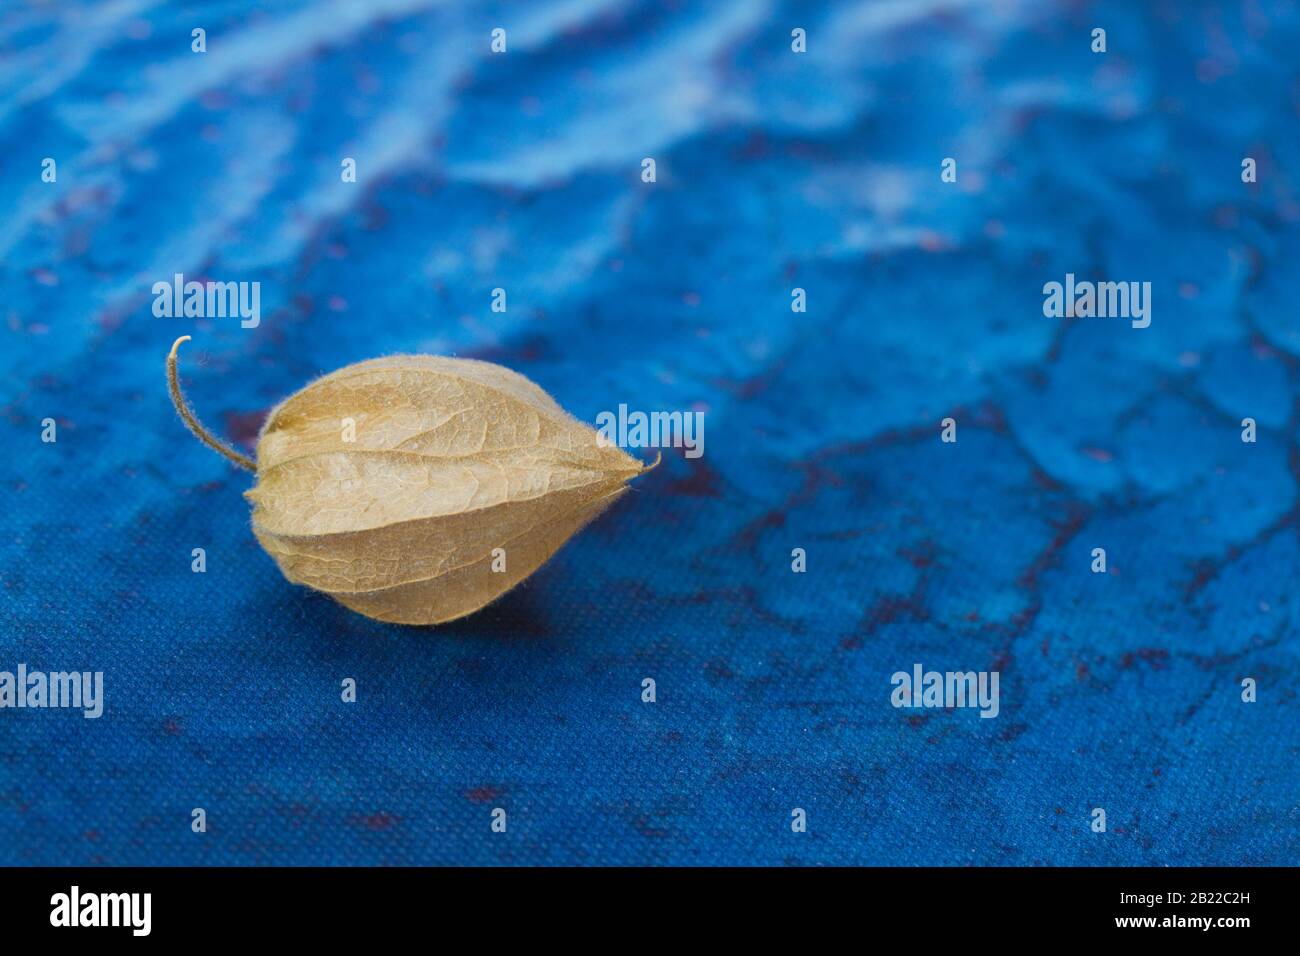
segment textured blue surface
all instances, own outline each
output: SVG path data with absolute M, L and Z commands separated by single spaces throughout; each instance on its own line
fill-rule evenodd
M 1294 864 L 1300 851 L 1300 538 L 1299 11 L 1287 2 L 572 3 L 464 6 L 407 0 L 262 5 L 235 0 L 217 4 L 7 4 L 0 16 L 0 261 L 3 354 L 0 666 L 105 671 L 106 714 L 0 710 L 0 864 L 507 863 Z M 204 417 L 248 446 L 267 408 L 320 373 L 378 354 L 415 350 L 487 358 L 523 371 L 585 421 L 613 407 L 706 409 L 705 457 L 672 456 L 523 587 L 474 618 L 429 632 L 375 624 L 284 581 L 249 532 L 246 476 L 191 441 L 166 402 L 161 359 L 186 332 L 185 384 Z M 1001 716 L 891 708 L 889 674 L 913 665 L 1002 672 Z M 1153 282 L 1153 324 L 1043 318 L 1040 288 L 1068 273 Z M 153 317 L 149 288 L 174 274 L 262 282 L 263 324 Z M 360 183 L 339 183 L 340 157 L 357 157 Z M 1110 574 L 1089 573 L 1091 548 L 1108 549 Z M 508 28 L 509 53 L 488 54 L 494 26 Z M 939 182 L 942 157 L 959 158 L 959 183 Z M 943 416 L 958 418 L 958 444 L 939 443 Z M 1108 54 L 1089 52 L 1091 27 L 1108 29 Z M 488 310 L 493 286 L 509 289 L 509 313 Z M 189 52 L 192 27 L 207 27 L 209 53 Z M 1239 181 L 1245 155 L 1259 159 L 1259 184 Z M 639 182 L 641 157 L 658 159 L 658 183 Z M 1259 680 L 1259 703 L 1239 701 L 1243 676 Z M 58 183 L 40 183 L 42 157 L 58 158 Z M 207 548 L 208 573 L 190 573 L 191 548 Z M 791 548 L 807 548 L 808 573 L 790 573 Z M 808 313 L 790 313 L 793 286 L 808 289 Z M 794 26 L 808 30 L 808 54 L 789 52 Z M 790 832 L 791 808 L 808 810 L 809 832 Z M 44 417 L 60 422 L 57 444 L 39 442 Z M 209 832 L 190 832 L 191 808 L 207 809 Z M 1257 444 L 1238 440 L 1245 416 L 1259 421 Z M 640 703 L 643 677 L 658 681 L 658 704 Z M 358 680 L 358 703 L 339 701 L 342 678 Z M 496 806 L 509 811 L 508 833 L 489 832 Z M 1107 809 L 1109 833 L 1088 829 L 1096 806 Z

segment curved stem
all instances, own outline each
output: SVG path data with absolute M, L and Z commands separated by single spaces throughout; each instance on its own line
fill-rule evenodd
M 177 352 L 180 344 L 191 339 L 188 335 L 179 338 L 173 343 L 166 362 L 169 393 L 177 413 L 188 428 L 198 439 L 233 463 L 256 474 L 257 468 L 256 463 L 247 456 L 242 454 L 209 432 L 192 411 L 184 397 L 179 384 L 177 369 Z

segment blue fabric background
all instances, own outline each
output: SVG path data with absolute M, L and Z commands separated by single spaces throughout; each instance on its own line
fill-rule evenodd
M 104 670 L 107 712 L 97 721 L 66 711 L 0 711 L 0 863 L 39 864 L 1294 864 L 1300 844 L 1297 480 L 1300 476 L 1299 13 L 1292 2 L 1009 2 L 437 4 L 420 0 L 129 5 L 68 1 L 0 11 L 0 263 L 3 360 L 0 668 Z M 186 332 L 184 383 L 204 418 L 248 448 L 269 406 L 322 372 L 378 354 L 414 350 L 493 359 L 529 375 L 583 420 L 617 407 L 706 410 L 705 457 L 673 455 L 523 587 L 473 618 L 429 632 L 373 623 L 285 582 L 249 532 L 248 479 L 189 438 L 166 401 L 163 355 Z M 1068 273 L 1154 283 L 1153 324 L 1043 318 L 1041 286 Z M 1002 713 L 893 710 L 888 676 L 917 662 L 938 670 L 999 669 Z M 262 325 L 153 317 L 150 285 L 173 275 L 262 282 Z M 1111 573 L 1089 574 L 1091 548 L 1107 548 Z M 361 182 L 339 182 L 340 157 L 357 158 Z M 958 444 L 938 442 L 943 416 L 959 419 Z M 959 159 L 959 183 L 939 182 L 942 157 Z M 494 26 L 508 29 L 508 54 L 487 52 Z M 1091 27 L 1108 29 L 1108 54 L 1089 52 Z M 658 159 L 658 183 L 639 182 L 641 157 Z M 1259 680 L 1258 704 L 1239 701 L 1243 676 Z M 42 157 L 58 159 L 58 184 L 40 183 Z M 791 314 L 791 287 L 808 289 L 808 313 Z M 1259 160 L 1259 184 L 1239 180 L 1245 155 Z M 494 286 L 508 288 L 509 313 L 489 311 Z M 1244 416 L 1259 421 L 1258 444 L 1238 440 Z M 207 548 L 207 574 L 190 573 L 191 548 Z M 788 48 L 794 26 L 809 31 L 806 56 Z M 807 549 L 808 573 L 790 573 L 791 548 Z M 191 808 L 207 809 L 209 832 L 190 832 Z M 189 51 L 194 26 L 208 29 L 208 53 Z M 57 444 L 39 442 L 44 417 L 59 421 Z M 791 833 L 791 808 L 807 809 L 808 833 Z M 342 678 L 358 680 L 358 703 L 340 702 Z M 639 701 L 645 676 L 658 681 L 658 704 Z M 509 811 L 508 833 L 489 832 L 496 806 Z M 1109 833 L 1088 829 L 1096 806 L 1107 809 Z

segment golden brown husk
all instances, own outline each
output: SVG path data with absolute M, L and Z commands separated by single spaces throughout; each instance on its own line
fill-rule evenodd
M 626 490 L 625 483 L 647 468 L 620 448 L 598 444 L 596 431 L 568 415 L 537 385 L 507 368 L 474 360 L 415 355 L 380 358 L 355 364 L 318 379 L 274 408 L 264 425 L 257 444 L 256 485 L 245 494 L 253 503 L 253 532 L 289 580 L 324 592 L 361 614 L 384 621 L 420 625 L 447 622 L 480 609 L 532 574 L 572 536 Z M 189 413 L 186 422 L 207 444 L 222 445 Z M 189 411 L 176 384 L 172 396 L 179 410 Z M 175 345 L 168 363 L 169 381 L 175 382 Z

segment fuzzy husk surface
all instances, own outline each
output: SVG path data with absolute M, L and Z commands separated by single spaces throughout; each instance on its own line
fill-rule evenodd
M 648 467 L 616 446 L 600 444 L 596 430 L 569 415 L 535 383 L 507 368 L 482 361 L 423 355 L 396 355 L 353 364 L 314 381 L 273 408 L 256 442 L 255 486 L 248 491 L 255 536 L 289 580 L 326 593 L 354 611 L 382 621 L 416 625 L 443 623 L 475 612 L 527 578 L 579 530 L 627 490 L 626 483 Z M 168 367 L 178 411 L 204 443 L 213 443 L 179 394 L 173 348 Z

